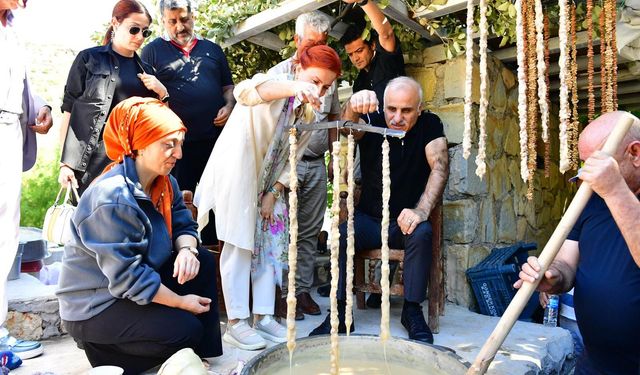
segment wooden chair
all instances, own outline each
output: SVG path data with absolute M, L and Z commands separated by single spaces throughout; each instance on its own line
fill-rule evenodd
M 433 228 L 432 245 L 432 258 L 428 288 L 428 324 L 433 333 L 439 333 L 439 316 L 444 315 L 444 262 L 442 254 L 442 203 L 438 203 L 431 213 L 429 220 Z M 365 293 L 381 293 L 380 285 L 375 276 L 376 263 L 381 260 L 381 248 L 356 252 L 354 259 L 354 288 L 356 292 L 356 302 L 358 309 L 366 309 Z M 403 275 L 404 250 L 390 249 L 389 260 L 400 262 L 395 279 L 399 281 L 390 286 L 390 295 L 404 296 Z M 368 282 L 365 282 L 365 261 L 368 261 Z
M 213 245 L 203 245 L 204 248 L 213 253 L 216 261 L 217 268 L 216 277 L 219 311 L 226 314 L 226 309 L 225 305 L 221 279 L 220 272 L 220 257 L 223 246 L 223 242 L 218 240 L 218 243 Z M 191 211 L 193 219 L 197 221 L 197 208 L 193 204 L 193 193 L 187 189 L 182 192 L 184 202 L 186 207 Z

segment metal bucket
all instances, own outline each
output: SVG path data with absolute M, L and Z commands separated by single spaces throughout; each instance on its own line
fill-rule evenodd
M 470 365 L 450 349 L 438 346 L 425 344 L 411 340 L 396 338 L 390 338 L 384 348 L 378 336 L 368 335 L 351 335 L 350 337 L 340 336 L 339 345 L 340 356 L 339 365 L 341 372 L 352 374 L 425 374 L 451 375 L 464 374 Z M 313 374 L 330 374 L 330 341 L 329 336 L 324 335 L 297 339 L 290 368 L 289 353 L 285 343 L 270 348 L 257 355 L 246 364 L 240 375 L 277 374 L 294 374 L 298 375 Z

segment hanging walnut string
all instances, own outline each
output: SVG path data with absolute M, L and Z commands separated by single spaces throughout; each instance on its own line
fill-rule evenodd
M 577 48 L 576 44 L 577 40 L 576 27 L 576 7 L 574 3 L 571 6 L 571 63 L 570 69 L 571 73 L 571 85 L 572 119 L 570 123 L 569 136 L 570 160 L 570 168 L 577 171 L 579 160 L 577 146 L 579 130 L 578 100 L 577 73 L 578 73 L 577 58 Z
M 558 33 L 559 37 L 559 45 L 560 49 L 559 64 L 560 71 L 559 75 L 560 83 L 560 103 L 559 118 L 560 122 L 559 126 L 560 154 L 560 163 L 559 168 L 560 172 L 564 174 L 570 167 L 567 131 L 570 119 L 570 113 L 568 97 L 568 81 L 569 77 L 568 66 L 568 32 L 567 28 L 568 24 L 567 5 L 566 0 L 559 0 L 559 29 Z
M 551 87 L 550 86 L 549 71 L 550 62 L 549 51 L 549 22 L 548 17 L 544 14 L 544 50 L 545 72 L 545 80 L 547 88 Z M 550 168 L 551 164 L 550 155 L 551 143 L 549 138 L 544 144 L 544 174 L 546 178 L 550 177 Z M 549 90 L 547 89 L 545 94 L 546 96 L 546 103 L 548 109 L 550 105 Z
M 331 313 L 330 311 L 331 334 L 330 338 L 331 346 L 331 375 L 337 375 L 339 371 L 338 330 L 339 320 L 338 315 L 337 296 L 337 292 L 339 273 L 339 266 L 338 262 L 339 252 L 339 218 L 340 168 L 339 164 L 341 143 L 338 141 L 333 142 L 332 153 L 334 162 L 333 167 L 334 178 L 333 183 L 333 201 L 332 205 L 331 244 L 330 264 L 331 268 L 331 286 L 330 293 Z
M 607 107 L 607 86 L 608 78 L 607 59 L 608 61 L 607 52 L 607 47 L 606 45 L 608 40 L 607 33 L 607 27 L 606 29 L 605 24 L 607 9 L 607 1 L 603 0 L 602 5 L 602 10 L 599 17 L 599 26 L 601 43 L 600 44 L 601 66 L 601 71 L 600 73 L 601 77 L 600 81 L 601 91 L 601 112 L 604 113 L 608 112 Z
M 586 19 L 588 20 L 587 31 L 587 63 L 588 85 L 588 121 L 590 122 L 594 120 L 595 116 L 595 104 L 594 81 L 593 83 L 594 75 L 594 62 L 593 39 L 593 0 L 587 0 L 586 5 Z
M 611 44 L 613 36 L 612 33 L 612 16 L 615 11 L 615 0 L 604 0 L 603 18 L 602 22 L 605 30 L 603 43 L 605 48 L 604 55 L 605 62 L 604 63 L 605 68 L 604 73 L 604 81 L 601 82 L 604 91 L 603 104 L 603 108 L 602 112 L 612 112 L 614 107 L 613 100 L 613 55 L 614 55 Z
M 381 282 L 380 280 L 382 294 L 381 298 L 382 302 L 381 309 L 380 334 L 380 339 L 384 344 L 390 336 L 389 320 L 390 316 L 389 291 L 389 251 L 388 238 L 390 214 L 389 210 L 390 190 L 390 173 L 389 150 L 389 143 L 385 135 L 382 147 L 382 209 L 381 232 Z
M 473 42 L 474 4 L 473 0 L 467 0 L 466 39 L 466 49 L 465 53 L 466 57 L 465 78 L 464 118 L 463 147 L 463 156 L 466 160 L 470 155 L 471 143 L 472 103 L 473 104 L 472 96 L 473 80 L 473 62 L 474 58 L 473 53 Z
M 298 207 L 297 188 L 298 184 L 297 171 L 297 143 L 296 128 L 291 128 L 289 136 L 289 157 L 290 171 L 289 182 L 290 190 L 289 194 L 290 234 L 290 240 L 288 250 L 288 263 L 289 267 L 288 274 L 288 289 L 286 301 L 287 303 L 287 347 L 289 351 L 290 363 L 296 344 L 295 340 L 296 336 L 295 315 L 296 309 L 295 278 L 297 267 L 297 249 L 298 227 Z
M 523 181 L 527 181 L 529 177 L 527 143 L 527 109 L 526 86 L 526 81 L 524 45 L 525 41 L 524 35 L 523 4 L 523 0 L 515 0 L 516 16 L 516 34 L 517 64 L 518 92 L 518 115 L 519 133 L 521 177 Z
M 486 153 L 486 120 L 488 103 L 487 92 L 488 75 L 487 70 L 487 39 L 488 35 L 487 14 L 487 0 L 480 0 L 480 40 L 479 44 L 480 56 L 480 79 L 481 77 L 480 88 L 479 121 L 478 119 L 479 129 L 478 154 L 475 161 L 477 166 L 475 174 L 482 179 L 486 171 L 486 165 L 485 161 Z
M 346 286 L 346 290 L 349 291 L 353 289 L 353 269 L 355 249 L 354 228 L 354 194 L 355 190 L 354 167 L 354 163 L 355 143 L 353 135 L 349 133 L 348 137 L 347 160 L 347 211 L 348 215 L 347 224 L 347 263 L 346 267 L 347 271 Z M 346 293 L 346 306 L 345 321 L 347 336 L 350 336 L 350 328 L 353 322 L 352 315 L 353 293 Z
M 537 80 L 538 76 L 537 71 L 537 56 L 536 52 L 537 48 L 536 38 L 535 11 L 534 4 L 535 0 L 526 0 L 525 15 L 526 32 L 525 41 L 527 61 L 526 67 L 527 75 L 527 107 L 528 157 L 528 169 L 529 169 L 527 199 L 533 199 L 533 179 L 536 168 L 537 150 L 536 151 L 537 131 Z
M 538 100 L 542 129 L 542 139 L 544 143 L 548 143 L 549 138 L 548 136 L 549 114 L 547 98 L 547 93 L 548 89 L 546 79 L 547 66 L 545 60 L 545 47 L 544 24 L 544 14 L 541 0 L 535 0 L 535 20 L 536 42 L 537 73 L 538 75 L 537 81 L 538 87 Z
M 611 20 L 611 39 L 612 59 L 613 57 L 612 66 L 611 78 L 612 86 L 612 96 L 613 106 L 612 110 L 615 111 L 618 109 L 617 86 L 618 85 L 617 81 L 618 77 L 617 72 L 617 66 L 618 60 L 616 30 L 617 10 L 615 1 L 613 1 L 612 6 L 611 13 L 612 11 Z

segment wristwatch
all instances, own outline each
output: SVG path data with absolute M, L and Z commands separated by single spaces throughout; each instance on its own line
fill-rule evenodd
M 281 194 L 281 192 L 274 187 L 273 186 L 267 191 L 272 193 L 276 199 L 280 198 Z
M 196 247 L 188 245 L 186 245 L 179 248 L 178 251 L 179 252 L 183 250 L 187 250 L 195 256 L 198 257 L 199 253 Z
M 368 2 L 370 0 L 363 0 L 355 3 L 361 7 L 365 6 Z
M 162 103 L 166 103 L 168 102 L 170 98 L 169 94 L 166 94 L 165 96 L 160 99 Z

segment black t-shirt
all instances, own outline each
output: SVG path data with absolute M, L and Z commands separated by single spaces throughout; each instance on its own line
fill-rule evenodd
M 222 87 L 233 85 L 231 74 L 227 60 L 220 46 L 208 40 L 203 39 L 199 40 L 190 52 L 189 57 L 185 56 L 177 47 L 161 38 L 157 38 L 148 44 L 142 51 L 142 60 L 155 67 L 157 73 L 157 77 L 166 87 L 170 95 L 169 106 L 181 119 L 187 128 L 186 141 L 205 140 L 216 140 L 223 128 L 213 126 L 213 121 L 217 116 L 218 112 L 225 104 Z
M 384 126 L 385 122 L 383 112 L 383 107 L 384 91 L 389 81 L 394 78 L 406 75 L 403 57 L 399 42 L 396 38 L 396 49 L 392 52 L 388 52 L 380 45 L 379 40 L 376 44 L 375 55 L 372 59 L 368 71 L 361 69 L 353 85 L 353 92 L 364 90 L 372 90 L 375 92 L 379 102 L 379 111 L 369 114 L 369 117 L 363 114 L 362 118 L 368 122 L 369 118 L 372 124 L 379 126 Z
M 421 113 L 416 123 L 403 139 L 389 137 L 390 149 L 389 153 L 391 186 L 390 207 L 390 218 L 396 218 L 404 208 L 415 208 L 425 189 L 428 178 L 431 171 L 426 157 L 425 148 L 427 144 L 433 140 L 444 136 L 443 125 L 438 116 L 426 111 Z M 366 133 L 359 142 L 360 152 L 360 164 L 362 176 L 362 191 L 358 206 L 359 210 L 371 216 L 380 218 L 382 214 L 382 136 L 374 133 Z
M 116 88 L 114 92 L 114 96 L 109 113 L 117 104 L 126 99 L 134 96 L 147 97 L 157 97 L 157 94 L 147 89 L 137 74 L 144 72 L 140 64 L 136 61 L 134 57 L 126 57 L 114 52 L 114 54 L 117 58 L 120 72 L 118 75 L 116 82 Z M 145 72 L 149 74 L 153 74 L 153 72 Z
M 604 374 L 638 374 L 640 367 L 640 268 L 634 261 L 627 245 L 604 200 L 594 193 L 569 235 L 568 239 L 579 242 L 579 261 L 575 280 L 574 305 L 577 320 L 590 361 L 595 366 Z

